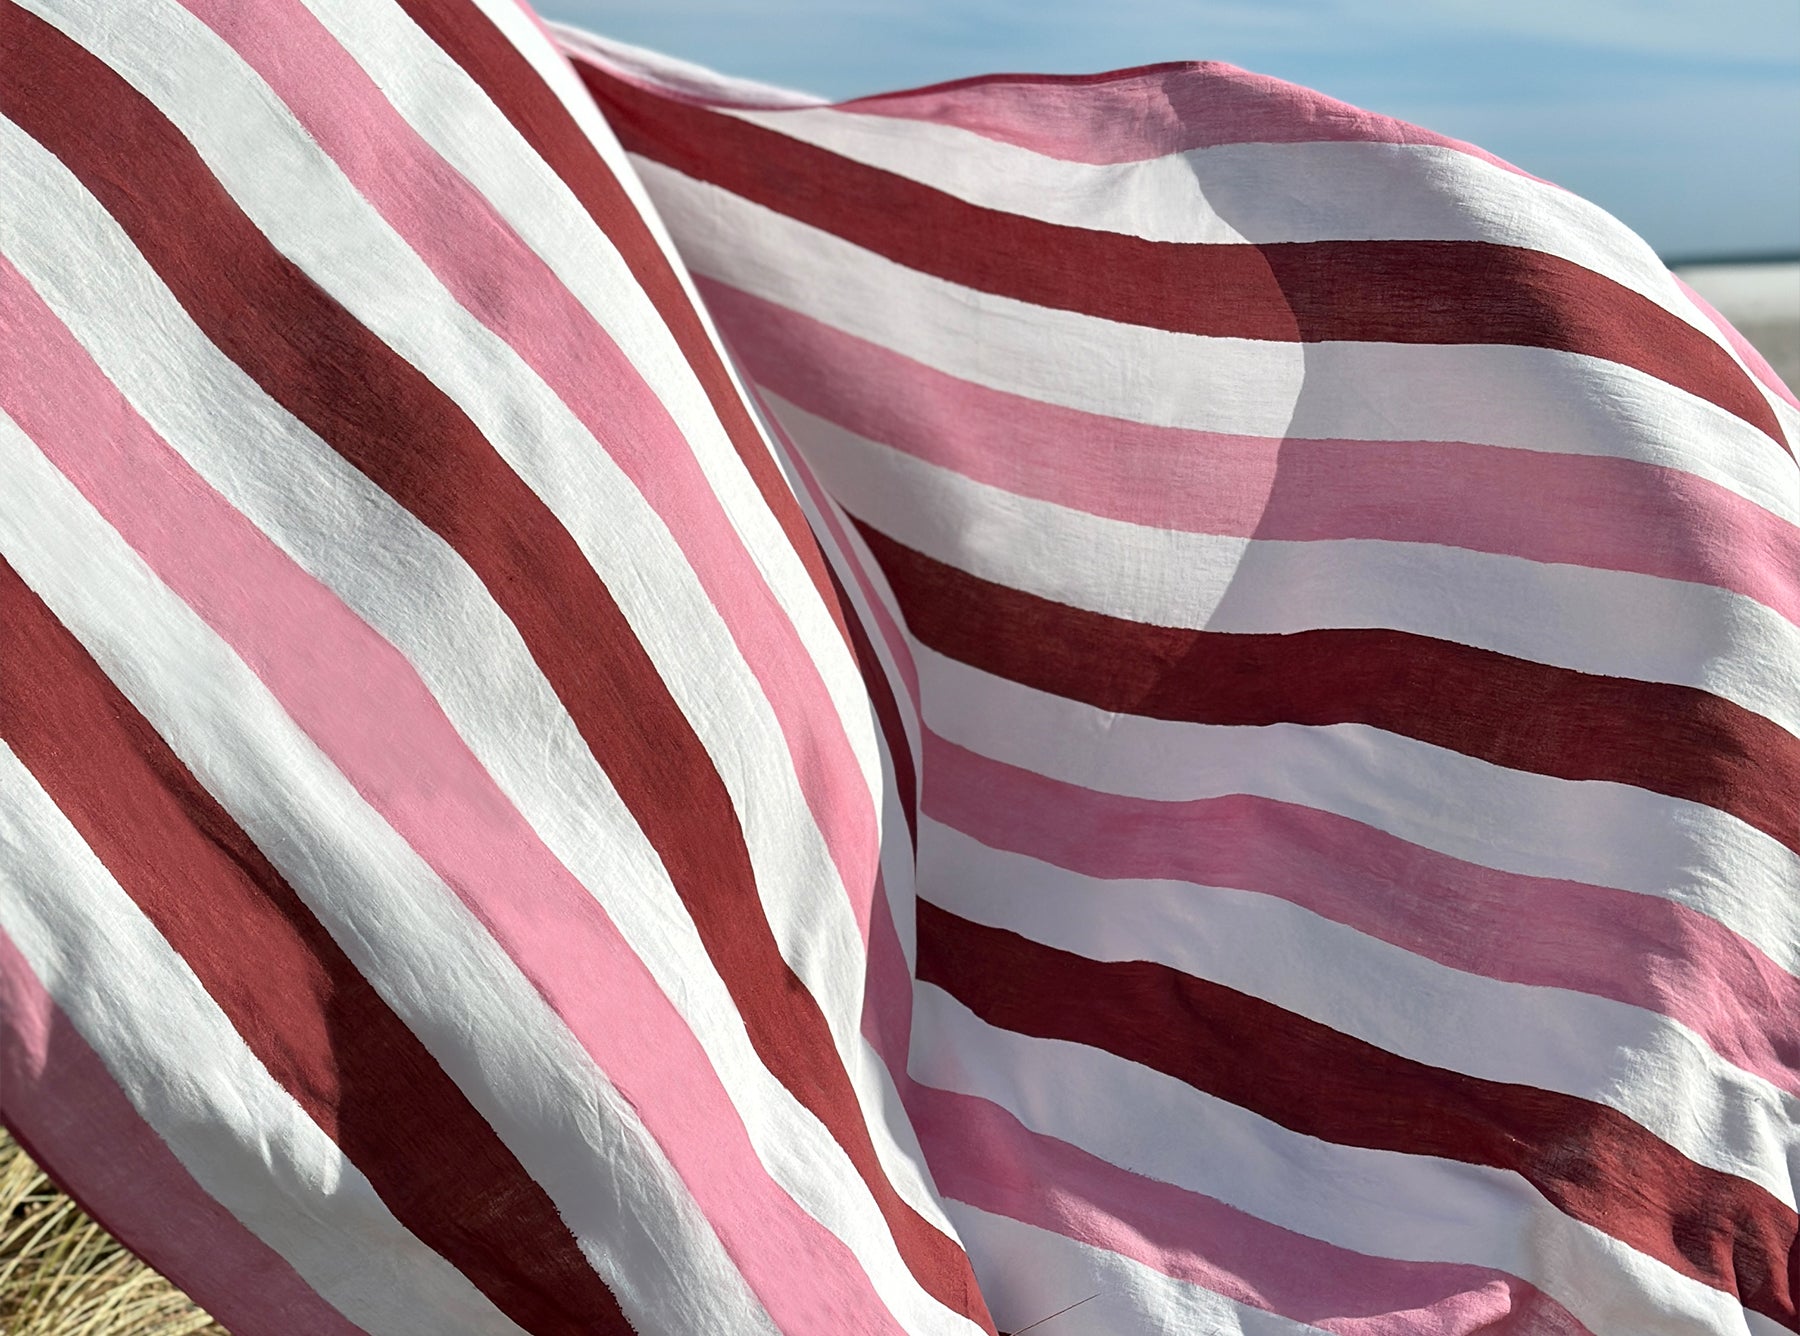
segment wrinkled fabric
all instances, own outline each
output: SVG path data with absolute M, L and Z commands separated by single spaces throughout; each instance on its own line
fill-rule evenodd
M 1768 1333 L 1796 1329 L 1796 1097 L 1800 1095 L 1800 405 L 1758 356 L 1603 211 L 1470 146 L 1224 64 L 1179 64 L 1087 77 L 998 76 L 828 105 L 538 22 L 509 0 L 0 0 L 0 1117 L 69 1192 L 236 1333 L 1047 1333 Z

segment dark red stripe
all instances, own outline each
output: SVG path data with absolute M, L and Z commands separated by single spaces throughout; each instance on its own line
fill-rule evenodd
M 672 267 L 638 211 L 574 118 L 523 55 L 477 7 L 462 0 L 398 0 L 404 10 L 473 79 L 571 191 L 612 243 L 655 306 L 698 378 L 743 463 L 807 569 L 840 632 L 862 663 L 868 644 L 805 518 Z M 759 911 L 754 946 L 740 944 L 758 964 L 729 969 L 724 947 L 733 934 L 729 911 L 705 921 L 695 912 L 708 951 L 745 1014 L 753 1042 L 768 1068 L 829 1128 L 871 1189 L 911 1273 L 932 1297 L 991 1330 L 992 1324 L 962 1250 L 898 1197 L 879 1164 L 840 1063 L 822 1075 L 795 1061 L 802 1035 L 812 1043 L 828 1037 L 823 1015 L 783 961 Z M 888 734 L 910 829 L 916 822 L 911 752 Z M 869 678 L 884 732 L 899 721 L 882 713 L 880 664 Z M 767 996 L 757 1008 L 739 991 L 755 987 L 786 996 L 786 1008 Z M 676 879 L 685 903 L 694 892 Z
M 668 260 L 637 209 L 569 111 L 522 54 L 476 6 L 464 0 L 396 0 L 414 22 L 470 76 L 570 190 L 617 249 L 635 279 L 650 298 L 699 381 L 738 454 L 846 637 L 846 613 L 832 600 L 825 562 L 799 505 L 727 373 L 726 368 Z
M 1800 854 L 1800 741 L 1777 724 L 1733 702 L 1692 687 L 1591 674 L 1416 634 L 1380 628 L 1329 629 L 1283 634 L 1240 634 L 1153 626 L 1071 607 L 974 576 L 902 545 L 858 522 L 903 609 L 911 632 L 936 651 L 1000 677 L 1113 712 L 1184 722 L 1237 726 L 1361 724 L 1413 738 L 1505 767 L 1568 780 L 1598 780 L 1624 784 L 1726 811 Z
M 848 621 L 850 640 L 893 766 L 896 787 L 913 846 L 917 845 L 917 773 L 913 751 L 900 714 L 897 697 L 886 670 L 835 571 L 828 566 L 834 591 L 844 607 L 852 613 Z
M 1462 1161 L 1518 1173 L 1558 1209 L 1695 1279 L 1738 1297 L 1744 1306 L 1798 1331 L 1794 1302 L 1800 1217 L 1760 1186 L 1691 1161 L 1610 1106 L 1527 1086 L 1487 1081 L 1405 1059 L 1248 995 L 1150 961 L 1099 962 L 966 920 L 923 900 L 919 901 L 918 977 L 949 992 L 989 1024 L 1026 1035 L 1089 1045 L 1159 1071 L 1305 1135 L 1340 1144 Z
M 0 621 L 8 651 L 8 670 L 0 676 L 0 734 L 133 900 L 189 966 L 264 1066 L 360 1169 L 399 1222 L 448 1260 L 521 1327 L 536 1333 L 630 1332 L 613 1294 L 591 1268 L 553 1204 L 401 1019 L 393 1013 L 259 849 L 13 570 L 0 559 Z
M 726 114 L 645 90 L 579 59 L 574 63 L 627 149 L 916 270 L 963 286 L 1037 305 L 1181 333 L 1277 341 L 1366 341 L 1413 344 L 1509 344 L 1577 353 L 1627 365 L 1718 405 L 1787 445 L 1779 424 L 1761 391 L 1724 348 L 1672 313 L 1612 279 L 1541 251 L 1477 241 L 1333 241 L 1253 245 L 1167 242 L 1056 224 L 988 208 Z
M 104 204 L 204 333 L 274 399 L 457 550 L 504 610 L 667 870 L 765 1065 L 828 1129 L 863 1177 L 920 1286 L 956 1311 L 987 1320 L 972 1272 L 960 1247 L 903 1200 L 886 1178 L 820 1006 L 785 961 L 766 918 L 736 812 L 709 756 L 609 592 L 566 531 L 453 402 L 272 247 L 161 113 L 106 66 L 51 27 L 8 3 L 0 12 L 0 58 L 34 72 L 29 98 L 17 81 L 0 81 L 0 110 L 60 158 Z

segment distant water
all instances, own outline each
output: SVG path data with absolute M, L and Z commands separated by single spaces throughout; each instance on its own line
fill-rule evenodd
M 1720 311 L 1769 362 L 1789 388 L 1800 394 L 1800 262 L 1679 265 L 1675 271 L 1707 301 Z

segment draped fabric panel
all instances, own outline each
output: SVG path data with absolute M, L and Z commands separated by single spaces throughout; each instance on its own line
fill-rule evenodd
M 505 1333 L 1056 1333 L 1768 1333 L 1796 1329 L 1800 1075 L 1800 403 L 1628 230 L 1591 205 L 1471 147 L 1229 66 L 1187 63 L 1085 78 L 1001 76 L 830 105 L 540 23 L 509 0 L 0 0 L 0 1117 L 75 1197 L 237 1333 Z

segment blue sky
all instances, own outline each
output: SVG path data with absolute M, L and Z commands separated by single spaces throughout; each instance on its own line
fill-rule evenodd
M 1471 141 L 1605 205 L 1670 258 L 1800 252 L 1800 0 L 1224 0 L 1180 4 L 1170 0 L 536 0 L 541 13 L 739 75 L 840 98 L 998 70 L 1085 72 L 1171 59 L 1222 59 Z

